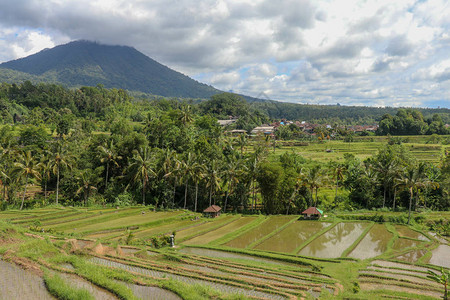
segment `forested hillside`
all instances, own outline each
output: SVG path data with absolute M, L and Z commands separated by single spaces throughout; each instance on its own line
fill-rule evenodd
M 12 83 L 27 80 L 35 82 L 49 82 L 63 84 L 68 87 L 91 86 L 101 84 L 109 88 L 119 88 L 134 91 L 139 91 L 151 94 L 169 97 L 200 98 L 205 99 L 220 92 L 212 87 L 198 82 L 157 62 L 131 47 L 104 45 L 87 41 L 77 41 L 45 50 L 28 57 L 0 64 L 0 81 Z
M 70 90 L 57 85 L 25 83 L 20 85 L 1 84 L 0 89 L 0 154 L 1 198 L 3 207 L 31 207 L 57 203 L 68 205 L 89 205 L 95 203 L 125 205 L 133 203 L 151 204 L 156 206 L 189 208 L 197 212 L 213 203 L 234 211 L 260 210 L 269 214 L 299 213 L 309 205 L 318 205 L 328 209 L 387 208 L 404 210 L 409 208 L 448 209 L 450 205 L 449 189 L 450 181 L 450 158 L 439 150 L 447 139 L 433 139 L 432 149 L 439 156 L 431 161 L 414 155 L 412 150 L 426 148 L 423 144 L 402 145 L 402 140 L 378 145 L 378 149 L 361 158 L 349 153 L 334 160 L 327 158 L 316 160 L 306 159 L 301 154 L 305 145 L 327 143 L 327 139 L 343 139 L 339 136 L 310 135 L 299 147 L 277 152 L 281 144 L 270 135 L 250 137 L 244 134 L 235 137 L 225 134 L 226 129 L 220 127 L 216 119 L 234 115 L 243 120 L 232 125 L 245 128 L 269 122 L 270 118 L 237 95 L 226 93 L 214 96 L 208 101 L 197 104 L 170 99 L 135 100 L 125 90 L 107 89 L 101 86 Z M 322 189 L 332 191 L 322 195 Z

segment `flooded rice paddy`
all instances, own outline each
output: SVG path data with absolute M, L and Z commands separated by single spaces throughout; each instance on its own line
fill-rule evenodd
M 396 257 L 396 259 L 407 262 L 414 263 L 418 261 L 421 258 L 427 253 L 427 250 L 423 249 L 417 249 L 419 250 L 414 250 L 403 254 Z
M 169 273 L 138 267 L 133 266 L 112 261 L 105 259 L 95 257 L 91 259 L 90 258 L 90 262 L 116 268 L 122 269 L 133 272 L 142 274 L 153 277 L 160 278 L 170 278 L 190 284 L 199 284 L 209 286 L 224 293 L 231 294 L 239 294 L 266 299 L 285 299 L 284 297 L 259 291 L 252 289 L 246 289 L 215 282 L 204 280 L 194 278 L 175 274 Z
M 209 249 L 199 248 L 188 247 L 180 250 L 180 252 L 215 258 L 228 259 L 233 259 L 246 260 L 255 261 L 267 264 L 281 265 L 288 266 L 294 266 L 295 264 L 288 263 L 275 260 L 252 256 L 250 255 L 236 253 Z
M 339 223 L 328 231 L 317 238 L 309 244 L 298 253 L 299 255 L 319 257 L 320 258 L 335 258 L 340 257 L 345 250 L 354 243 L 354 242 L 362 233 L 369 224 L 367 223 Z
M 16 300 L 27 299 L 54 299 L 46 289 L 43 279 L 37 275 L 24 270 L 13 264 L 0 260 L 0 299 Z
M 348 256 L 353 258 L 364 259 L 375 257 L 382 254 L 386 251 L 388 242 L 392 239 L 392 235 L 386 228 L 384 224 L 375 224 L 366 235 L 360 242 L 356 247 Z
M 417 240 L 413 240 L 405 238 L 398 238 L 394 243 L 392 247 L 395 250 L 402 250 L 408 248 L 415 247 L 423 243 Z
M 295 221 L 280 232 L 273 236 L 265 240 L 254 248 L 260 250 L 282 252 L 287 253 L 291 253 L 305 242 L 309 238 L 320 231 L 326 227 L 330 225 L 330 223 L 321 222 L 313 221 Z
M 88 281 L 81 278 L 75 275 L 62 273 L 57 274 L 62 277 L 62 279 L 73 287 L 80 289 L 84 289 L 88 291 L 95 299 L 100 300 L 114 300 L 118 299 L 118 298 L 109 292 L 93 284 Z
M 432 255 L 429 261 L 429 263 L 435 265 L 443 267 L 450 268 L 450 246 L 448 245 L 439 245 L 437 248 L 432 251 Z
M 211 242 L 215 240 L 244 226 L 256 220 L 256 217 L 242 217 L 224 226 L 212 231 L 194 238 L 183 243 L 189 245 L 203 245 Z
M 227 246 L 237 248 L 245 248 L 264 237 L 269 234 L 277 230 L 288 222 L 294 218 L 291 216 L 282 216 L 280 217 L 270 217 L 259 226 L 247 232 L 225 244 Z
M 415 239 L 422 241 L 429 241 L 429 239 L 427 237 L 420 233 L 405 226 L 397 225 L 395 225 L 395 228 L 399 234 L 400 237 L 404 237 L 408 238 Z

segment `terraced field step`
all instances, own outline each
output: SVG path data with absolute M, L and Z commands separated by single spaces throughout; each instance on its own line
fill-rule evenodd
M 255 287 L 252 289 L 247 289 L 243 287 L 238 287 L 235 285 L 228 285 L 222 282 L 217 282 L 209 281 L 205 279 L 201 279 L 160 271 L 129 265 L 129 264 L 122 263 L 103 258 L 93 257 L 89 262 L 115 268 L 123 269 L 127 271 L 152 277 L 153 278 L 171 278 L 190 284 L 199 284 L 206 285 L 221 291 L 222 292 L 231 294 L 234 293 L 241 294 L 254 297 L 258 297 L 264 299 L 286 299 L 288 296 L 283 296 L 260 291 Z

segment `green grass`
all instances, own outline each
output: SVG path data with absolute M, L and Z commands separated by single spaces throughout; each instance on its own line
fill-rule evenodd
M 54 296 L 58 299 L 65 300 L 96 300 L 86 289 L 82 289 L 76 288 L 72 286 L 62 279 L 58 274 L 54 273 L 52 274 L 47 271 L 44 275 L 44 281 L 48 291 Z

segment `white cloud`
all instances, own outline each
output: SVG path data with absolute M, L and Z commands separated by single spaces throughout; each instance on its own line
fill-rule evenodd
M 6 61 L 34 53 L 42 49 L 75 39 L 88 39 L 110 44 L 119 44 L 132 46 L 147 55 L 168 66 L 221 89 L 244 93 L 256 96 L 262 92 L 275 99 L 295 102 L 382 105 L 409 105 L 413 103 L 424 106 L 438 99 L 448 100 L 448 68 L 446 60 L 450 51 L 450 6 L 448 0 L 382 0 L 374 1 L 352 0 L 343 1 L 333 0 L 244 0 L 240 1 L 224 0 L 156 0 L 152 1 L 130 0 L 50 0 L 46 1 L 28 0 L 12 1 L 0 0 L 0 61 Z M 425 87 L 437 83 L 433 88 Z

